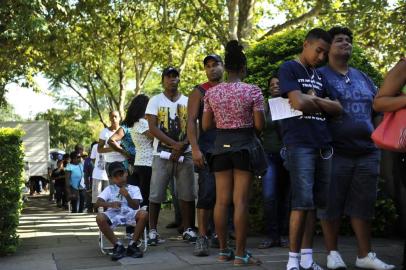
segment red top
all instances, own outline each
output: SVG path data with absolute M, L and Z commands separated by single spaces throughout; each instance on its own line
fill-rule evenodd
M 260 88 L 255 85 L 239 82 L 236 83 L 221 83 L 209 89 L 204 98 L 204 111 L 213 112 L 216 123 L 216 127 L 220 129 L 252 128 L 254 126 L 253 117 L 253 111 L 264 111 L 264 99 Z

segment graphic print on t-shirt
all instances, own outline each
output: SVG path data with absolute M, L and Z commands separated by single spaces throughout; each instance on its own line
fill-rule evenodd
M 186 137 L 187 110 L 187 106 L 179 104 L 177 104 L 177 108 L 175 114 L 171 116 L 171 111 L 169 107 L 159 107 L 158 110 L 157 120 L 158 122 L 158 128 L 163 132 L 169 137 L 176 141 L 183 141 Z M 157 151 L 159 152 L 163 150 L 166 151 L 171 151 L 171 148 L 160 141 L 158 145 Z
M 97 163 L 96 165 L 98 169 L 103 170 L 105 169 L 105 163 L 103 154 L 98 154 L 98 158 Z
M 301 89 L 303 89 L 302 91 L 309 95 L 318 96 L 323 96 L 323 85 L 321 82 L 314 80 L 314 75 L 310 78 L 298 78 L 297 81 L 302 87 Z M 326 121 L 326 116 L 322 113 L 304 113 L 304 114 L 298 117 L 298 119 L 306 119 L 311 120 Z

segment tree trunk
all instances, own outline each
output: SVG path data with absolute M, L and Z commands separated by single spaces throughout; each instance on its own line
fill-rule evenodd
M 228 30 L 229 40 L 238 40 L 237 31 L 237 22 L 238 24 L 237 18 L 238 0 L 227 0 L 228 16 Z
M 6 106 L 7 103 L 5 99 L 5 92 L 6 94 L 5 84 L 1 84 L 0 87 L 0 108 Z
M 238 40 L 242 42 L 244 42 L 249 39 L 250 36 L 252 31 L 252 23 L 254 7 L 256 1 L 254 0 L 239 0 L 238 7 L 239 12 L 238 17 L 238 25 L 237 32 Z
M 122 36 L 121 28 L 118 36 L 119 40 L 118 49 L 118 65 L 119 85 L 119 95 L 118 106 L 117 110 L 119 111 L 120 119 L 124 119 L 125 114 L 124 113 L 125 93 L 126 94 L 124 83 L 125 83 L 125 71 L 123 55 L 124 55 L 123 34 Z

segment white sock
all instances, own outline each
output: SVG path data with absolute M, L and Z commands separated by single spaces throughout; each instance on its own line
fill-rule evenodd
M 301 249 L 300 266 L 303 268 L 310 268 L 313 262 L 312 251 L 312 249 Z
M 133 240 L 131 240 L 128 245 L 130 246 L 134 243 L 136 242 Z
M 287 265 L 287 270 L 294 268 L 300 269 L 299 268 L 299 263 L 300 255 L 299 253 L 289 252 L 289 259 Z

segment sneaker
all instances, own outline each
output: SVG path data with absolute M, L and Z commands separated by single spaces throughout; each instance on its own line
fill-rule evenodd
M 196 241 L 195 247 L 193 253 L 193 255 L 198 256 L 208 256 L 209 254 L 209 244 L 207 236 L 199 236 Z
M 369 252 L 366 257 L 362 258 L 356 258 L 355 266 L 359 268 L 365 269 L 384 270 L 390 270 L 395 268 L 395 266 L 393 265 L 389 265 L 377 258 L 376 253 L 372 252 Z
M 218 248 L 220 247 L 218 237 L 216 234 L 212 236 L 210 243 L 210 247 L 213 248 Z
M 113 253 L 111 258 L 112 258 L 113 261 L 116 261 L 124 257 L 126 252 L 125 246 L 116 244 L 113 249 Z
M 138 243 L 134 242 L 133 244 L 128 246 L 127 251 L 127 256 L 135 258 L 139 258 L 143 257 L 143 252 L 140 250 L 139 245 L 141 243 Z
M 266 239 L 262 241 L 261 242 L 258 247 L 260 249 L 266 249 L 274 247 L 280 247 L 280 241 L 278 240 L 268 239 Z
M 300 270 L 323 270 L 323 268 L 313 261 L 312 265 L 308 268 L 303 268 L 305 267 L 300 266 Z
M 191 243 L 195 243 L 197 238 L 197 234 L 190 228 L 189 228 L 185 230 L 182 235 L 183 236 L 183 240 L 187 241 Z
M 148 245 L 155 246 L 159 243 L 159 235 L 156 230 L 152 230 L 154 229 L 150 230 L 149 234 L 148 235 Z
M 281 236 L 280 239 L 280 247 L 284 248 L 288 248 L 289 246 L 289 242 L 288 237 L 284 236 Z
M 343 270 L 347 269 L 347 267 L 338 251 L 330 251 L 329 255 L 327 257 L 327 268 L 330 270 Z

